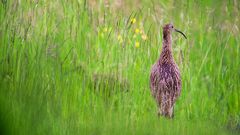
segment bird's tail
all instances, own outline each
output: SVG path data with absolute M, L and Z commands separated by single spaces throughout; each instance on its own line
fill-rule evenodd
M 159 107 L 159 111 L 158 114 L 168 118 L 173 118 L 174 116 L 174 107 L 172 101 L 170 99 L 166 99 L 168 100 L 164 100 L 163 103 L 162 101 Z

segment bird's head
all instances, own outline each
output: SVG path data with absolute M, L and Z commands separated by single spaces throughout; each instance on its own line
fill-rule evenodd
M 170 24 L 166 24 L 163 28 L 163 34 L 166 35 L 171 34 L 172 30 L 173 31 L 177 32 L 181 34 L 186 38 L 184 39 L 187 39 L 186 35 L 182 32 L 181 31 L 174 28 L 173 24 L 169 23 Z

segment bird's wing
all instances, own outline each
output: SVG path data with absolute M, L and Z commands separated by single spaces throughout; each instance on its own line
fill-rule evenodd
M 160 72 L 161 76 L 159 84 L 160 90 L 160 91 L 171 97 L 174 102 L 175 102 L 178 97 L 180 96 L 181 90 L 181 79 L 179 71 L 177 66 L 172 66 L 166 69 L 161 73 Z
M 173 76 L 174 74 L 173 78 L 174 88 L 173 86 L 174 96 L 174 101 L 180 96 L 182 84 L 181 83 L 181 78 L 179 70 L 177 66 L 174 68 L 174 72 Z
M 154 64 L 151 70 L 150 79 L 150 88 L 153 96 L 156 97 L 156 94 L 158 93 L 156 93 L 158 90 L 159 74 L 159 72 L 156 64 Z

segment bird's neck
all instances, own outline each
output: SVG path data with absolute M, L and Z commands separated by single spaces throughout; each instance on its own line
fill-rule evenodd
M 172 38 L 170 33 L 164 32 L 163 31 L 163 36 L 162 51 L 160 57 L 160 62 L 163 63 L 169 63 L 173 61 L 172 50 Z

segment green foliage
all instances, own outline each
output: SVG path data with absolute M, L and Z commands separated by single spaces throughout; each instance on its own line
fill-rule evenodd
M 240 19 L 240 3 L 236 1 L 191 1 L 174 1 L 170 0 L 160 1 L 156 0 L 128 1 L 115 0 L 109 1 L 69 1 L 59 0 L 27 1 L 1 0 L 0 5 L 0 113 L 0 133 L 11 134 L 232 134 L 240 132 L 240 38 L 239 33 Z M 173 33 L 173 51 L 175 59 L 181 70 L 183 85 L 181 97 L 176 103 L 175 112 L 175 118 L 171 120 L 157 117 L 157 106 L 150 93 L 149 84 L 149 77 L 151 66 L 158 58 L 160 54 L 162 38 L 161 27 L 168 22 L 173 22 L 176 28 L 180 29 L 188 36 L 187 41 L 177 33 Z

